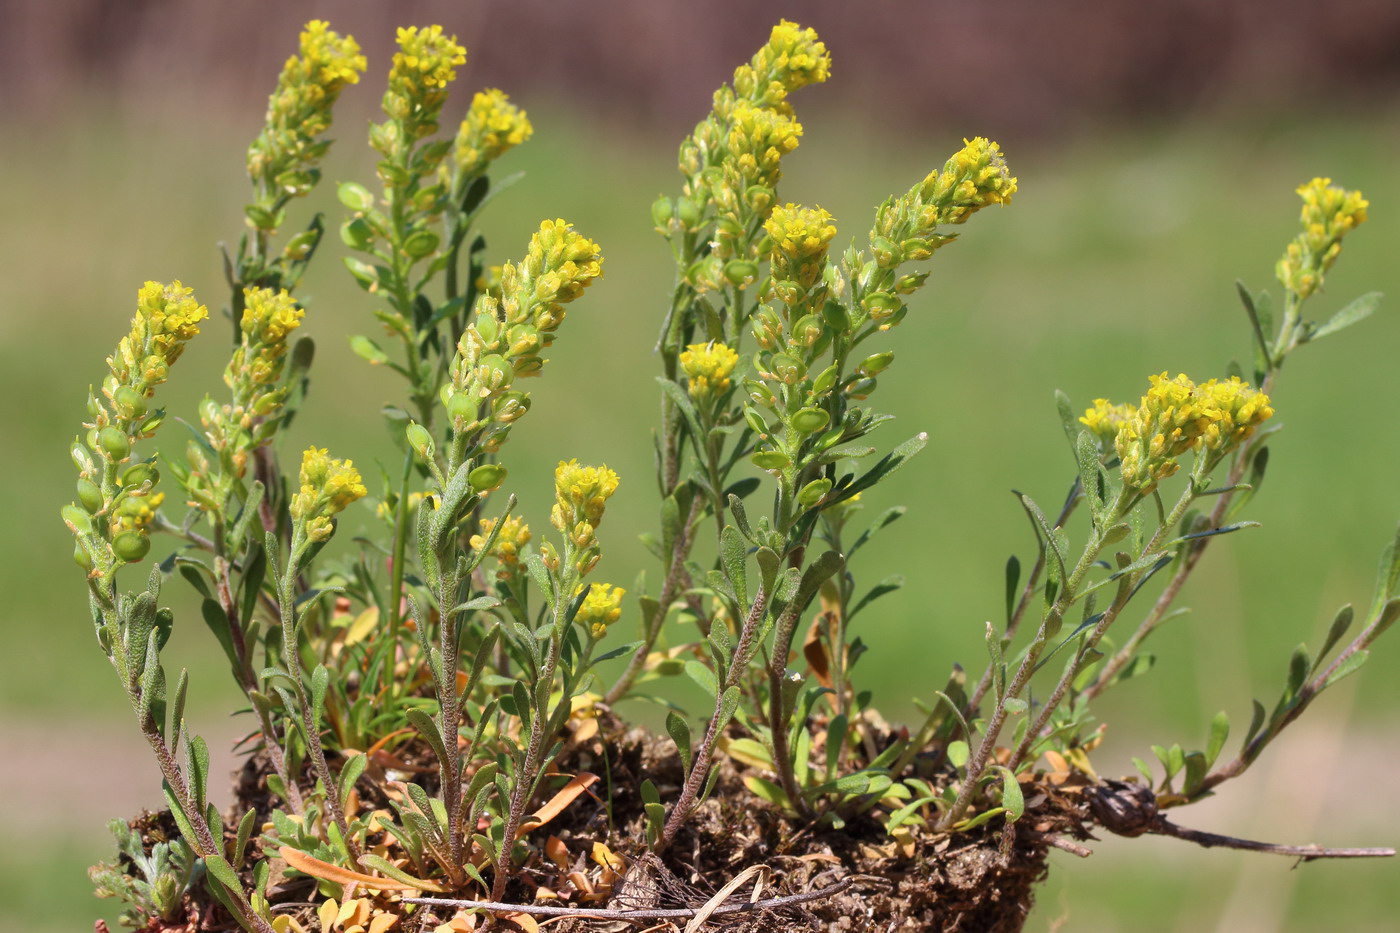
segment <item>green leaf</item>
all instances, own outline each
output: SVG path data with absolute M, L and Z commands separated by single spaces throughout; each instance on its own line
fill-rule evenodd
M 1077 438 L 1081 431 L 1081 427 L 1074 412 L 1072 402 L 1066 393 L 1058 389 L 1054 392 L 1057 409 L 1061 422 L 1063 430 L 1072 450 L 1077 448 Z
M 209 753 L 207 744 L 201 736 L 190 736 L 186 746 L 186 770 L 192 796 L 197 807 L 202 811 L 207 799 L 207 784 L 209 769 Z
M 1002 788 L 1001 805 L 1005 808 L 1008 822 L 1016 822 L 1024 814 L 1025 804 L 1023 793 L 1015 774 L 1008 768 L 999 765 L 995 768 L 1002 776 Z
M 1389 543 L 1382 553 L 1371 609 L 1369 615 L 1375 617 L 1381 612 L 1386 602 L 1396 595 L 1397 584 L 1400 584 L 1400 527 L 1398 527 L 1395 538 Z
M 969 758 L 970 750 L 969 744 L 965 741 L 961 740 L 957 740 L 948 744 L 946 752 L 946 756 L 950 764 L 959 769 L 963 768 L 966 764 Z
M 1349 629 L 1354 619 L 1354 611 L 1352 605 L 1348 604 L 1339 609 L 1330 627 L 1327 635 L 1318 653 L 1312 669 L 1312 673 L 1316 672 L 1324 659 L 1341 640 Z
M 1265 331 L 1271 328 L 1265 324 L 1250 292 L 1242 281 L 1237 280 L 1235 284 L 1240 298 L 1250 322 L 1255 341 L 1256 370 L 1262 370 L 1256 374 L 1259 378 L 1273 368 L 1272 351 Z
M 689 772 L 691 767 L 692 753 L 690 728 L 684 717 L 672 710 L 667 713 L 666 726 L 668 733 L 678 749 L 685 772 Z
M 432 889 L 435 885 L 426 883 L 404 871 L 382 857 L 368 852 L 360 857 L 360 864 L 365 867 L 379 871 L 384 876 L 401 883 L 413 886 L 420 891 Z
M 368 756 L 362 753 L 348 756 L 337 779 L 339 798 L 342 802 L 348 798 L 355 784 L 363 774 L 368 764 Z
M 1211 721 L 1208 741 L 1205 753 L 1206 768 L 1213 766 L 1225 744 L 1229 734 L 1229 720 L 1226 712 L 1220 711 Z
M 1005 569 L 1005 584 L 1006 622 L 1009 627 L 1018 599 L 1018 590 L 1020 578 L 1021 567 L 1019 559 L 1013 554 L 1008 559 Z
M 423 709 L 416 707 L 409 707 L 404 710 L 405 718 L 430 746 L 444 767 L 449 760 L 444 740 L 434 719 Z M 365 756 L 354 756 L 360 758 Z
M 834 493 L 829 500 L 830 505 L 846 500 L 881 481 L 902 467 L 928 444 L 928 433 L 921 433 L 898 446 L 868 471 L 849 485 Z
M 204 861 L 209 874 L 230 891 L 242 893 L 242 884 L 237 874 L 229 863 L 222 855 L 212 854 L 205 857 Z
M 1305 683 L 1311 664 L 1306 645 L 1298 644 L 1290 658 L 1290 667 L 1287 682 L 1287 694 L 1294 697 Z
M 1368 650 L 1360 649 L 1349 656 L 1333 671 L 1327 677 L 1320 688 L 1325 690 L 1356 671 L 1368 660 L 1369 654 Z
M 1062 548 L 1062 538 L 1050 524 L 1040 507 L 1028 496 L 1014 491 L 1031 520 L 1040 540 L 1053 558 L 1047 569 L 1051 571 L 1054 581 L 1061 581 L 1067 578 L 1066 567 L 1066 556 Z
M 250 838 L 256 822 L 256 809 L 248 809 L 242 818 L 237 829 L 235 839 L 231 841 L 232 849 L 230 853 L 229 860 L 232 866 L 237 868 L 242 866 Z
M 709 667 L 693 659 L 685 661 L 685 673 L 706 692 L 711 699 L 715 699 L 718 695 L 718 683 L 714 672 Z
M 1382 295 L 1378 292 L 1370 292 L 1359 297 L 1342 308 L 1324 323 L 1308 328 L 1304 335 L 1304 342 L 1315 340 L 1338 332 L 1359 322 L 1372 315 L 1379 305 Z
M 748 544 L 741 533 L 732 526 L 726 525 L 721 534 L 721 555 L 725 574 L 739 602 L 746 605 L 749 601 L 749 593 L 747 584 L 746 565 L 748 554 Z
M 1086 430 L 1080 432 L 1073 442 L 1082 488 L 1090 506 L 1093 517 L 1097 520 L 1104 508 L 1103 491 L 1104 485 L 1100 461 L 1099 444 L 1092 434 Z

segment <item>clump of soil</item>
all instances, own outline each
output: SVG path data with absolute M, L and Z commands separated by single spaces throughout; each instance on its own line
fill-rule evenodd
M 568 748 L 555 767 L 562 773 L 593 772 L 602 779 L 529 841 L 554 836 L 569 853 L 588 853 L 596 841 L 626 860 L 627 871 L 606 902 L 591 901 L 587 906 L 613 909 L 698 908 L 749 866 L 765 865 L 769 875 L 758 896 L 766 901 L 832 889 L 831 894 L 804 901 L 711 916 L 704 929 L 746 933 L 806 930 L 864 932 L 907 930 L 1011 933 L 1021 929 L 1047 870 L 1047 854 L 1055 839 L 1088 839 L 1090 784 L 1076 777 L 1037 778 L 1023 786 L 1027 807 L 1021 820 L 1013 825 L 997 818 L 972 831 L 951 836 L 917 828 L 895 841 L 874 818 L 856 818 L 838 832 L 799 824 L 753 797 L 730 759 L 720 755 L 717 788 L 661 858 L 647 853 L 641 786 L 644 779 L 654 781 L 664 799 L 673 799 L 683 777 L 672 746 L 640 730 L 623 732 L 614 722 L 596 737 Z M 511 903 L 534 904 L 541 889 L 570 892 L 562 867 L 537 853 L 521 869 L 504 898 Z M 266 787 L 267 763 L 255 754 L 235 776 L 236 804 L 229 813 L 240 816 L 251 806 L 265 820 L 272 806 Z M 560 933 L 620 933 L 631 930 L 680 930 L 687 921 L 585 919 L 555 918 L 548 927 Z M 432 793 L 437 779 L 428 751 L 411 745 L 396 751 L 394 761 L 418 772 L 412 777 Z M 306 878 L 273 889 L 272 901 L 308 902 L 314 887 Z M 388 804 L 373 779 L 378 768 L 372 765 L 359 787 L 370 807 Z M 212 903 L 202 914 L 202 929 L 237 929 L 216 921 Z M 415 929 L 429 929 L 451 916 L 439 909 Z M 749 881 L 727 903 L 749 900 L 754 884 Z M 313 911 L 305 909 L 304 928 L 317 929 Z M 459 896 L 482 899 L 480 891 Z

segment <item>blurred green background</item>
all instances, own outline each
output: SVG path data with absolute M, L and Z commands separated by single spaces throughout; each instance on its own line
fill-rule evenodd
M 141 2 L 118 8 L 74 1 L 4 7 L 0 106 L 1 229 L 0 392 L 4 405 L 9 532 L 0 541 L 3 578 L 0 795 L 11 841 L 0 852 L 0 931 L 83 929 L 108 906 L 91 898 L 84 867 L 111 854 L 104 821 L 159 801 L 159 780 L 88 627 L 81 583 L 57 509 L 73 495 L 67 446 L 144 280 L 183 278 L 213 310 L 226 301 L 215 244 L 241 235 L 244 149 L 300 20 L 319 14 L 358 36 L 371 56 L 369 76 L 344 98 L 325 171 L 330 182 L 372 175 L 362 130 L 378 98 L 394 23 L 441 21 L 470 47 L 448 123 L 478 86 L 500 84 L 531 112 L 537 135 L 500 166 L 529 176 L 494 205 L 484 225 L 494 262 L 518 256 L 541 217 L 565 217 L 604 246 L 606 274 L 570 315 L 505 459 L 526 513 L 541 528 L 557 459 L 604 460 L 624 477 L 604 528 L 602 578 L 628 585 L 653 563 L 635 538 L 655 519 L 650 436 L 657 406 L 651 349 L 671 284 L 670 255 L 647 218 L 652 198 L 676 190 L 675 143 L 706 109 L 709 91 L 761 42 L 780 13 L 817 25 L 836 58 L 832 83 L 793 98 L 807 135 L 785 165 L 782 197 L 831 209 L 844 237 L 864 237 L 877 202 L 915 182 L 975 133 L 1000 139 L 1022 187 L 1010 208 L 980 213 L 932 264 L 933 276 L 890 343 L 899 356 L 875 400 L 900 420 L 883 429 L 885 445 L 928 430 L 930 447 L 870 502 L 911 508 L 854 566 L 866 581 L 902 571 L 910 583 L 859 621 L 871 651 L 857 671 L 891 719 L 908 718 L 958 661 L 980 671 L 982 621 L 999 617 L 1006 555 L 1032 556 L 1030 533 L 1009 488 L 1058 506 L 1073 472 L 1051 397 L 1135 399 L 1152 371 L 1214 376 L 1249 344 L 1232 281 L 1270 288 L 1273 263 L 1297 227 L 1296 185 L 1320 174 L 1367 194 L 1373 217 L 1351 239 L 1311 314 L 1322 317 L 1365 290 L 1400 296 L 1400 186 L 1395 78 L 1360 52 L 1394 48 L 1395 20 L 1337 29 L 1322 4 L 1292 4 L 1288 30 L 1231 2 L 1233 34 L 1190 43 L 1206 12 L 1183 2 L 1171 27 L 1196 58 L 1176 59 L 1159 12 L 1044 25 L 1025 3 L 992 4 L 959 22 L 955 3 L 881 5 L 874 26 L 835 4 L 700 4 L 710 15 L 637 3 L 596 4 L 577 22 L 547 4 L 414 4 L 395 10 L 308 3 L 217 8 Z M 1316 640 L 1339 604 L 1369 600 L 1376 556 L 1399 520 L 1400 312 L 1386 305 L 1373 320 L 1297 353 L 1281 376 L 1275 404 L 1283 423 L 1267 483 L 1248 514 L 1265 527 L 1218 541 L 1182 600 L 1195 610 L 1156 636 L 1157 669 L 1106 697 L 1107 741 L 1096 760 L 1102 773 L 1119 774 L 1152 743 L 1201 743 L 1210 715 L 1228 709 L 1241 732 L 1253 695 L 1272 703 L 1295 643 Z M 1056 854 L 1031 930 L 1390 930 L 1400 906 L 1395 862 L 1313 863 L 1291 872 L 1288 861 L 1151 839 L 1105 841 L 1087 862 Z M 1392 846 L 1400 835 L 1398 646 L 1383 644 L 1365 673 L 1331 692 L 1247 775 L 1179 818 L 1187 825 L 1284 842 Z M 400 386 L 347 351 L 348 335 L 373 332 L 372 301 L 349 281 L 334 234 L 301 289 L 318 352 L 313 391 L 287 447 L 315 442 L 373 472 L 392 457 L 376 411 Z M 219 746 L 239 734 L 235 692 L 204 626 L 185 610 L 172 643 L 173 662 L 195 669 L 190 719 Z M 204 392 L 219 392 L 227 331 L 217 322 L 189 350 L 162 396 L 172 414 L 188 417 Z M 291 220 L 340 211 L 327 184 Z M 365 509 L 346 515 L 345 532 L 372 529 Z M 174 583 L 171 604 L 190 609 Z

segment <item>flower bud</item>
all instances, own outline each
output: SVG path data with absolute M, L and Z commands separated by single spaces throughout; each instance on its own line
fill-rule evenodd
M 797 499 L 799 505 L 806 509 L 810 509 L 817 505 L 826 495 L 832 487 L 832 481 L 827 478 L 819 478 L 808 483 L 798 492 Z
M 805 435 L 814 434 L 825 429 L 829 422 L 829 415 L 825 410 L 810 407 L 801 409 L 792 416 L 791 424 L 794 429 Z
M 468 476 L 468 482 L 475 491 L 484 492 L 496 489 L 502 484 L 508 474 L 506 468 L 498 464 L 482 464 L 471 471 Z
M 95 514 L 101 510 L 104 504 L 104 500 L 101 489 L 94 483 L 87 479 L 81 477 L 77 483 L 77 491 L 79 502 L 89 514 Z
M 130 441 L 124 432 L 112 426 L 107 426 L 97 431 L 97 445 L 110 460 L 118 461 L 125 459 L 130 453 Z
M 140 562 L 149 552 L 151 545 L 148 535 L 135 531 L 124 531 L 117 535 L 112 543 L 113 550 L 120 559 L 128 563 Z
M 426 428 L 416 422 L 410 422 L 406 429 L 406 437 L 409 444 L 422 460 L 428 461 L 432 458 L 435 448 L 432 436 Z

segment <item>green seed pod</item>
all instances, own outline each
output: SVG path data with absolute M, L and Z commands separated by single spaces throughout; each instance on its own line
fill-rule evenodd
M 338 186 L 337 195 L 342 204 L 353 211 L 368 211 L 373 207 L 374 198 L 364 186 L 353 182 L 343 182 Z
M 896 293 L 903 295 L 911 294 L 924 284 L 930 273 L 926 271 L 915 273 L 902 276 L 895 282 L 895 289 Z
M 804 316 L 794 323 L 791 330 L 793 344 L 808 348 L 812 347 L 823 334 L 824 328 L 822 320 L 817 315 L 809 314 Z
M 832 481 L 826 477 L 811 481 L 798 492 L 797 499 L 799 505 L 806 509 L 810 509 L 817 505 L 826 495 L 832 487 Z
M 930 257 L 939 244 L 935 241 L 918 238 L 912 238 L 902 242 L 900 246 L 906 261 L 920 261 Z
M 817 376 L 812 385 L 811 394 L 814 396 L 819 396 L 829 391 L 834 384 L 839 374 L 837 365 L 833 364 Z
M 104 500 L 101 489 L 94 483 L 87 479 L 81 477 L 77 482 L 77 491 L 79 502 L 88 513 L 95 514 L 101 510 L 104 504 Z
M 124 432 L 111 425 L 98 430 L 97 445 L 110 460 L 119 461 L 129 456 L 131 448 L 130 440 Z
M 825 429 L 829 422 L 829 415 L 825 410 L 810 407 L 801 409 L 792 416 L 791 424 L 794 429 L 805 435 L 814 434 Z
M 875 292 L 865 297 L 862 302 L 862 307 L 870 316 L 873 320 L 882 321 L 889 317 L 902 306 L 902 302 L 893 294 L 886 292 Z
M 875 389 L 877 382 L 874 378 L 863 378 L 856 381 L 847 387 L 846 391 L 848 396 L 853 399 L 860 400 L 866 399 Z
M 889 351 L 870 355 L 859 364 L 858 371 L 864 376 L 874 376 L 885 370 L 894 359 L 894 353 Z
M 786 455 L 779 451 L 773 450 L 760 450 L 751 455 L 751 462 L 762 469 L 769 470 L 781 470 L 790 465 L 791 461 Z
M 133 387 L 126 385 L 121 385 L 114 391 L 112 401 L 117 412 L 122 418 L 130 420 L 145 414 L 147 407 L 146 402 L 141 393 Z
M 422 460 L 427 461 L 432 458 L 435 447 L 432 436 L 426 428 L 416 422 L 410 422 L 406 429 L 406 437 L 409 444 Z
M 500 335 L 500 323 L 492 313 L 478 313 L 472 325 L 484 344 L 489 347 L 497 341 Z M 486 310 L 496 308 L 495 302 L 488 302 Z
M 472 470 L 468 476 L 468 482 L 474 491 L 483 492 L 496 489 L 503 483 L 507 475 L 506 468 L 498 464 L 483 464 Z
M 744 198 L 749 207 L 756 213 L 762 214 L 772 206 L 775 199 L 775 195 L 772 189 L 762 185 L 749 185 L 744 192 Z
M 759 412 L 755 409 L 747 406 L 744 410 L 744 417 L 747 423 L 756 435 L 763 437 L 769 434 L 768 426 Z
M 342 224 L 340 228 L 340 236 L 343 243 L 352 249 L 359 251 L 367 250 L 373 240 L 373 228 L 361 217 L 355 217 Z
M 786 385 L 794 385 L 802 379 L 806 372 L 806 366 L 799 360 L 786 354 L 778 353 L 773 355 L 770 364 L 772 372 Z
M 724 276 L 731 285 L 743 286 L 752 282 L 758 276 L 758 269 L 757 264 L 744 260 L 731 260 L 724 266 Z
M 159 473 L 153 464 L 142 462 L 131 465 L 122 475 L 121 480 L 122 485 L 127 487 L 134 486 L 139 486 L 149 482 L 153 485 L 159 481 Z
M 904 255 L 899 245 L 883 236 L 877 236 L 872 239 L 872 249 L 878 266 L 882 268 L 891 268 L 898 265 L 904 261 Z
M 515 369 L 511 363 L 498 354 L 491 354 L 482 358 L 477 365 L 475 372 L 476 377 L 480 380 L 482 388 L 494 393 L 509 386 L 515 375 Z
M 476 419 L 477 407 L 473 399 L 467 393 L 459 393 L 450 397 L 446 406 L 450 418 L 454 421 L 461 420 L 470 421 Z
M 90 450 L 75 437 L 70 449 L 70 454 L 73 461 L 80 471 L 86 474 L 95 470 L 95 464 Z
M 701 206 L 692 199 L 683 197 L 676 201 L 676 215 L 685 231 L 692 232 L 698 228 L 701 222 L 702 212 Z
M 124 531 L 117 535 L 112 544 L 113 550 L 120 559 L 128 563 L 135 563 L 141 561 L 150 550 L 151 544 L 148 536 L 136 531 Z
M 93 562 L 85 547 L 79 542 L 75 542 L 75 546 L 73 554 L 74 561 L 85 570 L 90 571 L 93 569 Z
M 200 403 L 198 408 L 201 421 L 206 427 L 217 424 L 220 419 L 221 411 L 220 406 L 211 398 L 206 396 Z
M 61 515 L 65 523 L 76 533 L 89 534 L 93 533 L 93 526 L 88 513 L 77 505 L 69 504 L 61 509 Z
M 419 230 L 408 236 L 403 245 L 403 252 L 414 259 L 422 259 L 437 250 L 441 238 L 435 232 L 428 230 Z
M 660 197 L 651 205 L 651 217 L 656 227 L 663 233 L 669 229 L 670 223 L 675 215 L 675 208 L 671 198 Z
M 293 261 L 299 261 L 306 258 L 319 241 L 320 233 L 316 230 L 306 230 L 290 239 L 284 248 L 283 255 L 286 259 Z

